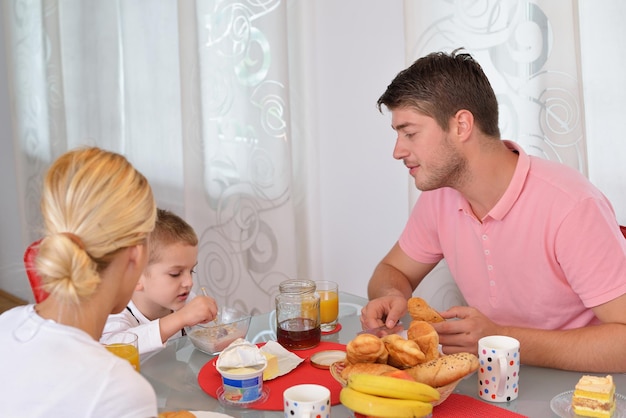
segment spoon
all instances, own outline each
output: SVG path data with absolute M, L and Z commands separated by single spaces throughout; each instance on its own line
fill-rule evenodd
M 201 287 L 201 291 L 204 296 L 208 297 L 208 294 L 205 287 Z M 210 322 L 214 325 L 218 325 L 217 320 L 217 314 L 216 317 Z

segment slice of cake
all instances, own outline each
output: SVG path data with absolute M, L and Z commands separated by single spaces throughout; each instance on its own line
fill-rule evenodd
M 612 416 L 615 410 L 615 387 L 612 376 L 601 377 L 584 375 L 580 379 L 576 385 L 572 400 L 572 408 L 575 413 L 580 416 L 590 417 L 609 418 Z

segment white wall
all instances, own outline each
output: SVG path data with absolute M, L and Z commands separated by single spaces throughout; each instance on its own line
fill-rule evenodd
M 579 0 L 580 16 L 583 85 L 585 105 L 589 171 L 589 178 L 612 202 L 620 225 L 626 225 L 626 142 L 623 131 L 624 112 L 626 108 L 626 78 L 623 73 L 626 62 L 626 50 L 623 46 L 626 36 L 626 28 L 623 23 L 626 19 L 626 3 L 622 1 L 610 1 L 598 2 L 594 0 Z
M 340 289 L 366 297 L 366 285 L 375 266 L 397 240 L 408 214 L 408 198 L 409 176 L 403 164 L 393 159 L 392 154 L 395 138 L 389 115 L 378 113 L 376 102 L 392 79 L 404 66 L 404 46 L 402 0 L 379 1 L 375 0 L 322 0 L 316 2 L 317 48 L 318 104 L 321 176 L 320 194 L 321 216 L 322 273 L 324 279 L 338 281 Z
M 0 155 L 0 179 L 1 183 L 0 216 L 0 289 L 8 291 L 23 298 L 32 298 L 32 294 L 23 269 L 22 259 L 25 246 L 22 240 L 20 224 L 15 220 L 20 219 L 19 212 L 17 186 L 15 178 L 15 168 L 12 137 L 10 106 L 8 87 L 4 26 L 0 24 L 0 141 L 2 145 Z M 0 6 L 0 22 L 3 21 L 3 10 Z

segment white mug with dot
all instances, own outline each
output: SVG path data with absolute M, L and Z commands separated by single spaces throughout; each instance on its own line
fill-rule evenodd
M 493 402 L 506 402 L 514 400 L 518 397 L 519 390 L 520 342 L 512 337 L 495 335 L 481 338 L 478 343 L 478 355 L 479 359 L 478 380 L 478 391 L 479 397 L 485 400 Z
M 301 384 L 290 387 L 283 392 L 284 410 L 284 416 L 287 418 L 330 418 L 330 412 L 331 408 L 330 399 L 330 390 L 324 386 L 313 384 Z

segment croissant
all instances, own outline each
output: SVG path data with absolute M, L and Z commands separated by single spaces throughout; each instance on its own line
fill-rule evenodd
M 340 373 L 342 379 L 347 381 L 349 376 L 354 373 L 357 374 L 363 374 L 382 375 L 385 373 L 400 370 L 397 368 L 387 364 L 375 363 L 356 363 L 354 364 L 347 364 Z
M 388 364 L 398 368 L 403 369 L 414 366 L 426 360 L 426 358 L 419 346 L 415 341 L 405 339 L 396 334 L 391 334 L 382 338 L 388 352 L 388 357 L 387 362 Z
M 408 299 L 407 304 L 407 308 L 412 319 L 415 320 L 420 320 L 428 322 L 441 322 L 445 321 L 443 317 L 435 310 L 431 307 L 428 304 L 425 300 L 419 297 L 413 297 Z
M 429 322 L 418 320 L 413 320 L 410 325 L 407 331 L 407 338 L 410 340 L 415 342 L 423 353 L 425 357 L 424 361 L 429 361 L 437 358 L 440 356 L 439 349 L 439 337 L 433 326 Z

